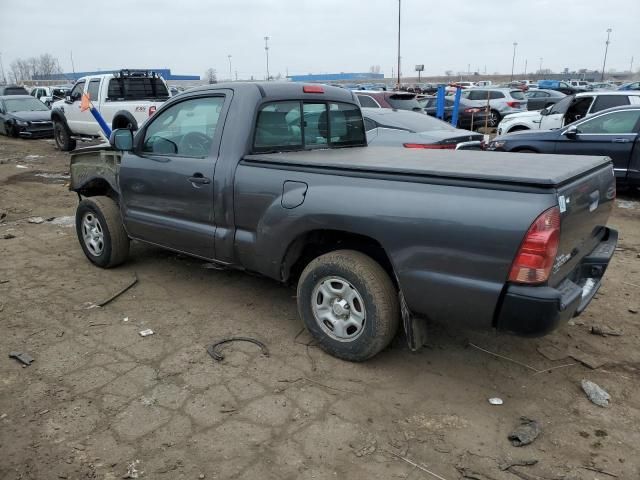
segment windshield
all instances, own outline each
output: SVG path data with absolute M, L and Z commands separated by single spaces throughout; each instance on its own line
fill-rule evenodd
M 371 116 L 370 118 L 376 121 L 382 128 L 392 128 L 406 130 L 416 133 L 438 130 L 456 130 L 451 125 L 425 114 L 405 112 L 395 112 L 393 113 L 386 113 L 382 115 Z
M 553 105 L 548 114 L 556 114 L 560 113 L 564 114 L 567 110 L 573 101 L 574 100 L 574 96 L 567 96 Z
M 415 96 L 403 95 L 391 95 L 386 99 L 392 108 L 402 110 L 413 110 L 422 108 L 418 101 L 416 100 Z
M 4 101 L 6 108 L 7 112 L 39 111 L 48 111 L 49 109 L 45 104 L 38 100 L 34 98 L 19 98 L 17 99 L 5 99 Z
M 524 100 L 525 98 L 525 96 L 522 91 L 518 90 L 512 90 L 510 93 L 511 97 L 517 100 Z

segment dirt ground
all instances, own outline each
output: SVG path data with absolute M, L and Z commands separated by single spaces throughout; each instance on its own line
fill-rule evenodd
M 528 339 L 487 332 L 468 332 L 449 326 L 433 325 L 428 347 L 415 354 L 408 351 L 399 337 L 390 348 L 367 363 L 351 365 L 306 345 L 310 340 L 296 314 L 295 289 L 242 273 L 205 269 L 203 262 L 135 243 L 129 263 L 112 271 L 95 268 L 85 259 L 68 218 L 74 214 L 77 198 L 67 190 L 68 155 L 56 150 L 51 140 L 24 141 L 0 137 L 0 217 L 0 288 L 0 479 L 107 479 L 130 478 L 169 479 L 450 479 L 504 480 L 640 478 L 640 313 L 640 196 L 619 195 L 610 224 L 621 232 L 620 243 L 599 294 L 584 314 L 545 338 Z M 217 364 L 206 352 L 207 344 L 235 334 L 264 340 L 271 354 L 265 358 L 254 344 L 233 343 L 223 348 L 226 358 Z M 522 416 L 538 421 L 542 432 L 532 444 L 514 448 L 507 438 Z M 589 402 L 579 385 L 584 378 L 597 383 L 611 394 L 611 405 L 604 409 Z M 102 308 L 88 308 L 128 285 L 137 274 L 138 284 Z M 7 355 L 12 351 L 27 352 L 36 360 L 26 368 Z M 619 337 L 590 334 L 593 325 L 619 331 Z M 156 333 L 143 339 L 138 332 L 149 327 Z M 520 363 L 487 354 L 469 343 Z M 490 397 L 501 397 L 503 405 L 490 405 Z M 44 223 L 29 223 L 29 217 L 43 217 Z

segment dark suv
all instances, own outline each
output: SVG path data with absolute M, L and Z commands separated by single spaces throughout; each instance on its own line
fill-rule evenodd
M 14 85 L 6 85 L 4 86 L 0 86 L 0 96 L 13 95 L 28 95 L 29 93 L 25 88 L 20 86 Z
M 406 92 L 372 91 L 362 90 L 364 91 L 353 91 L 358 99 L 361 106 L 371 108 L 384 108 L 422 112 L 424 110 L 417 100 L 415 94 Z

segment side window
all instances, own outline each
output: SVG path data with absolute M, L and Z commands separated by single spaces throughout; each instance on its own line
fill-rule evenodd
M 367 145 L 365 130 L 362 116 L 359 108 L 355 105 L 342 103 L 329 103 L 329 131 L 330 137 L 329 141 L 332 146 L 346 146 Z
M 224 96 L 198 98 L 187 100 L 174 105 L 153 118 L 152 122 L 146 130 L 142 149 L 143 153 L 158 155 L 174 155 L 184 157 L 191 157 L 202 158 L 209 155 L 218 123 L 220 112 L 224 104 Z
M 99 89 L 101 80 L 99 79 L 94 79 L 89 82 L 88 89 L 88 93 L 90 97 L 91 100 L 94 101 L 98 99 L 99 93 Z
M 305 146 L 324 145 L 326 146 L 328 141 L 327 108 L 325 103 L 305 103 L 303 105 L 303 114 L 304 142 Z
M 501 92 L 495 91 L 491 91 L 490 94 L 490 99 L 498 99 L 505 98 L 505 95 Z
M 376 128 L 377 128 L 377 123 L 372 120 L 368 118 L 364 118 L 364 121 L 365 129 L 367 132 Z
M 559 85 L 560 88 L 570 88 L 570 86 L 565 82 L 560 82 Z
M 380 108 L 376 101 L 371 97 L 367 95 L 355 95 L 358 99 L 361 106 L 363 107 L 376 108 Z
M 70 93 L 71 100 L 74 101 L 80 100 L 81 97 L 84 90 L 85 81 L 84 80 L 82 81 L 77 83 L 73 88 Z
M 286 101 L 284 102 L 274 102 L 263 107 L 258 114 L 254 142 L 254 147 L 256 151 L 264 151 L 294 149 L 301 149 L 303 144 L 302 139 L 302 118 L 300 102 L 296 101 Z
M 628 96 L 624 95 L 599 95 L 596 99 L 591 109 L 591 113 L 593 113 L 610 108 L 618 106 L 629 105 L 629 100 Z
M 580 134 L 632 134 L 636 133 L 636 126 L 640 117 L 640 110 L 627 110 L 604 114 L 592 119 L 586 121 L 577 126 Z
M 567 96 L 554 104 L 550 109 L 549 114 L 562 114 L 566 113 L 568 109 L 575 100 L 575 96 Z
M 487 96 L 487 92 L 482 90 L 470 90 L 468 95 L 466 97 L 470 100 L 486 100 Z

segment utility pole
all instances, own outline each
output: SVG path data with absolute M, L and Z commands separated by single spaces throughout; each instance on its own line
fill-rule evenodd
M 270 79 L 269 68 L 269 51 L 268 42 L 270 38 L 269 36 L 265 36 L 264 38 L 265 42 L 266 65 L 267 77 L 267 81 L 271 80 Z
M 634 62 L 634 58 L 632 55 L 630 65 L 630 73 L 633 73 L 633 66 Z M 1 65 L 1 54 L 0 56 L 0 67 Z M 4 74 L 3 75 L 4 77 Z
M 397 65 L 397 87 L 399 91 L 401 82 L 401 0 L 398 0 L 398 42 Z
M 239 71 L 235 70 L 235 80 L 238 81 L 238 72 Z
M 607 55 L 608 51 L 608 47 L 610 43 L 610 34 L 612 31 L 611 27 L 606 30 L 607 34 L 607 37 L 604 56 L 602 72 L 601 77 L 601 82 L 605 81 L 604 80 L 606 63 Z
M 525 80 L 527 75 L 528 60 L 529 59 L 525 59 L 524 74 Z
M 510 81 L 513 81 L 514 73 L 515 62 L 516 48 L 518 44 L 519 43 L 515 42 L 513 44 L 513 55 L 512 62 L 511 77 Z
M 233 81 L 232 70 L 232 55 L 230 54 L 228 54 L 229 68 L 229 81 Z
M 72 67 L 72 71 L 74 75 L 74 81 L 75 79 L 75 69 L 73 57 L 73 53 L 74 52 L 70 51 L 70 58 Z

